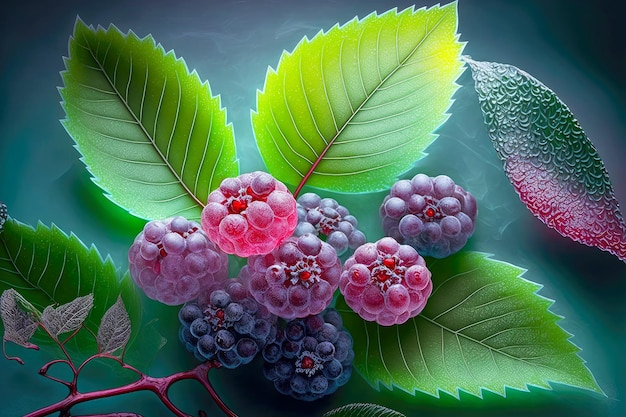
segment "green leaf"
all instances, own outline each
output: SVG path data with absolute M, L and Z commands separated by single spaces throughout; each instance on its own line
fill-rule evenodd
M 172 51 L 167 52 L 149 36 L 140 39 L 133 33 L 123 34 L 115 27 L 93 29 L 77 19 L 69 45 L 69 57 L 66 61 L 67 70 L 62 73 L 64 85 L 60 90 L 67 118 L 62 123 L 75 142 L 84 162 L 98 184 L 112 201 L 139 217 L 147 219 L 159 219 L 177 215 L 197 220 L 210 192 L 218 186 L 223 178 L 239 175 L 232 125 L 226 123 L 226 112 L 221 107 L 219 97 L 213 97 L 208 82 L 202 83 L 195 71 L 189 72 L 184 61 L 177 58 Z
M 49 228 L 40 223 L 34 228 L 9 218 L 0 237 L 0 290 L 14 289 L 38 310 L 43 312 L 47 306 L 59 304 L 57 308 L 68 321 L 69 317 L 66 313 L 73 311 L 82 314 L 89 305 L 80 302 L 76 310 L 67 308 L 75 299 L 93 294 L 94 304 L 83 324 L 94 334 L 82 331 L 77 334 L 73 349 L 91 354 L 96 353 L 97 345 L 93 335 L 97 332 L 101 318 L 109 307 L 114 304 L 120 294 L 125 301 L 125 305 L 132 306 L 132 321 L 139 324 L 141 317 L 140 301 L 136 289 L 128 279 L 120 281 L 118 272 L 109 256 L 104 260 L 93 245 L 89 249 L 73 234 L 67 235 L 54 225 Z M 52 339 L 35 334 L 39 344 L 50 343 Z M 65 332 L 63 323 L 58 330 Z
M 511 264 L 491 259 L 485 254 L 473 252 L 461 252 L 453 256 L 439 260 L 433 259 L 428 262 L 433 281 L 433 293 L 421 314 L 401 325 L 385 327 L 363 320 L 349 309 L 341 297 L 337 307 L 342 313 L 345 326 L 354 338 L 356 370 L 375 388 L 395 386 L 410 393 L 419 391 L 438 397 L 441 390 L 458 398 L 461 390 L 479 397 L 486 390 L 505 396 L 505 387 L 527 391 L 529 385 L 551 390 L 551 381 L 602 393 L 594 378 L 578 354 L 580 349 L 569 341 L 570 335 L 556 323 L 561 318 L 549 311 L 552 301 L 538 295 L 539 285 L 522 278 L 524 270 Z
M 570 110 L 557 96 L 554 92 L 529 74 L 511 65 L 488 62 L 480 62 L 465 58 L 471 68 L 480 104 L 492 143 L 504 165 L 505 172 L 522 201 L 534 215 L 563 235 L 581 243 L 608 251 L 626 262 L 626 226 L 612 188 L 608 173 L 597 151 Z
M 374 404 L 362 403 L 352 403 L 332 410 L 324 414 L 323 417 L 405 417 L 404 415 L 398 412 L 382 406 Z
M 264 90 L 257 95 L 257 111 L 251 115 L 258 146 L 269 172 L 282 181 L 297 186 L 296 196 L 304 185 L 341 192 L 369 192 L 387 189 L 399 175 L 411 168 L 415 161 L 424 155 L 423 151 L 437 136 L 432 132 L 448 118 L 447 111 L 452 102 L 451 97 L 458 87 L 455 82 L 464 67 L 460 57 L 464 44 L 458 42 L 456 1 L 448 5 L 416 10 L 410 8 L 398 13 L 395 8 L 381 15 L 373 13 L 361 20 L 356 18 L 342 26 L 335 26 L 327 32 L 321 32 L 312 39 L 304 38 L 291 53 L 284 52 L 276 70 L 268 69 Z

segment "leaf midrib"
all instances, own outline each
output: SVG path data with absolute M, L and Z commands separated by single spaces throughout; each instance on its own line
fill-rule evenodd
M 86 44 L 85 48 L 89 51 L 89 53 L 110 86 L 120 101 L 137 124 L 164 163 L 169 169 L 172 174 L 176 179 L 178 184 L 185 190 L 186 194 L 192 198 L 200 207 L 204 207 L 204 203 L 200 201 L 184 182 L 181 177 L 170 163 L 167 158 L 156 145 L 156 142 L 147 131 L 142 122 L 134 113 L 106 72 L 102 64 L 94 54 L 88 39 L 83 33 L 83 40 Z M 145 99 L 145 86 L 148 81 L 148 67 L 146 70 L 146 79 L 144 85 L 144 89 L 141 101 L 141 110 L 143 113 L 143 107 Z M 133 66 L 132 55 L 130 55 L 130 72 L 128 86 L 130 85 L 133 72 Z M 180 81 L 178 77 L 178 72 L 175 71 L 178 84 L 179 93 L 181 90 Z M 159 109 L 157 112 L 157 118 L 160 110 L 162 96 L 159 102 Z M 168 145 L 168 151 L 171 144 L 171 139 Z M 167 78 L 165 78 L 165 85 L 167 82 Z M 117 73 L 117 64 L 115 70 Z M 178 119 L 178 110 L 176 117 Z M 155 119 L 155 124 L 158 122 Z M 173 132 L 175 124 L 172 131 Z
M 418 43 L 404 59 L 388 74 L 379 83 L 365 98 L 359 106 L 351 112 L 351 114 L 341 127 L 340 126 L 336 134 L 331 139 L 313 163 L 311 167 L 303 177 L 300 183 L 293 194 L 296 198 L 312 174 L 324 157 L 327 152 L 352 120 L 369 100 L 381 87 L 391 77 L 411 58 L 423 43 L 441 23 L 446 16 L 442 15 L 439 19 L 424 35 Z M 396 28 L 396 55 L 399 49 L 398 44 L 398 29 L 400 24 Z M 428 22 L 429 16 L 426 16 L 426 22 L 425 26 L 428 27 Z M 341 78 L 345 87 L 345 81 L 342 73 Z M 343 39 L 340 49 L 344 46 L 345 39 Z M 362 31 L 359 35 L 359 43 L 363 33 Z M 362 84 L 363 82 L 361 74 L 359 74 Z M 378 66 L 378 71 L 380 74 L 380 66 Z M 349 96 L 348 101 L 351 105 Z M 327 84 L 322 80 L 324 85 Z

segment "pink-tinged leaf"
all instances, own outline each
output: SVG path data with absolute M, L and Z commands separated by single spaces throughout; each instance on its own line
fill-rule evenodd
M 626 225 L 613 191 L 609 176 L 598 153 L 569 109 L 549 88 L 527 73 L 513 66 L 499 63 L 479 62 L 465 58 L 471 69 L 488 133 L 499 156 L 504 162 L 504 170 L 521 199 L 533 214 L 550 227 L 572 240 L 610 252 L 626 262 Z

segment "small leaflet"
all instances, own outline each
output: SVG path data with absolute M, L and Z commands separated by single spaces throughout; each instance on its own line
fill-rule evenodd
M 53 335 L 58 336 L 61 334 L 77 330 L 84 322 L 93 306 L 93 294 L 89 294 L 85 296 L 79 297 L 68 303 L 59 306 L 55 308 L 51 306 L 46 307 L 43 311 L 41 321 L 45 328 Z
M 97 341 L 100 353 L 112 353 L 119 349 L 123 349 L 129 341 L 131 333 L 131 324 L 129 316 L 125 308 L 122 298 L 119 295 L 117 301 L 104 313 L 97 335 Z
M 532 213 L 550 227 L 572 240 L 610 252 L 621 260 L 626 261 L 626 226 L 604 165 L 598 153 L 569 109 L 549 88 L 527 73 L 511 65 L 476 61 L 466 58 L 472 72 L 480 104 L 492 143 L 504 165 L 505 172 L 522 201 Z
M 3 340 L 10 341 L 24 347 L 29 348 L 33 346 L 29 341 L 37 329 L 37 323 L 25 312 L 19 307 L 15 297 L 20 295 L 13 289 L 8 289 L 3 292 L 0 298 L 0 314 L 4 327 L 4 333 Z

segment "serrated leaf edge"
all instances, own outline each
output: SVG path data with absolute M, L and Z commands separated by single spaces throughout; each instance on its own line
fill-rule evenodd
M 166 50 L 164 46 L 159 42 L 157 42 L 151 34 L 141 37 L 130 29 L 125 33 L 112 23 L 106 27 L 99 25 L 95 27 L 92 25 L 87 25 L 78 14 L 75 20 L 74 30 L 70 38 L 69 42 L 75 39 L 76 25 L 80 24 L 93 32 L 113 30 L 124 37 L 133 36 L 139 41 L 150 40 L 154 48 L 163 54 L 163 56 L 172 55 L 176 61 L 182 64 L 185 70 L 190 76 L 195 77 L 201 87 L 207 91 L 208 95 L 211 100 L 216 99 L 219 111 L 224 113 L 224 119 L 227 121 L 225 127 L 231 131 L 234 139 L 234 130 L 232 122 L 228 122 L 228 117 L 227 108 L 222 106 L 221 94 L 214 95 L 207 80 L 202 81 L 196 69 L 190 70 L 184 58 L 176 56 L 174 49 Z M 114 195 L 101 185 L 101 180 L 99 176 L 94 173 L 85 158 L 72 134 L 68 131 L 67 124 L 71 120 L 66 117 L 59 121 L 67 133 L 74 142 L 73 146 L 80 155 L 79 159 L 90 174 L 90 180 L 102 190 L 105 197 L 114 204 L 136 217 L 146 220 L 153 220 L 125 206 L 120 202 L 116 201 Z M 171 174 L 175 177 L 178 184 L 183 187 L 187 194 L 197 203 L 200 208 L 204 207 L 206 203 L 200 200 L 188 187 L 167 159 L 157 147 L 155 142 L 145 129 L 142 123 L 139 123 L 134 113 L 128 109 L 129 112 L 135 120 L 145 136 L 146 136 L 168 168 Z M 67 68 L 58 73 L 62 76 L 69 71 Z M 59 93 L 66 87 L 58 85 L 57 89 Z M 64 63 L 71 59 L 69 56 L 63 56 Z M 64 99 L 59 102 L 63 108 L 66 102 Z M 235 156 L 235 163 L 239 166 L 239 159 Z M 223 149 L 224 143 L 220 149 L 220 156 Z M 126 108 L 127 103 L 123 102 Z M 217 166 L 214 166 L 213 172 Z
M 394 13 L 398 15 L 409 11 L 414 14 L 421 11 L 428 11 L 430 8 L 423 6 L 416 9 L 414 4 L 399 11 L 397 6 L 380 14 L 376 11 L 371 12 L 362 18 L 356 16 L 342 24 L 337 23 L 327 30 L 322 29 L 310 38 L 305 34 L 291 51 L 283 49 L 275 68 L 268 64 L 266 71 L 265 80 L 262 89 L 257 89 L 255 96 L 255 109 L 251 109 L 250 118 L 251 123 L 253 124 L 253 120 L 258 114 L 260 96 L 266 95 L 267 81 L 271 75 L 277 75 L 282 61 L 293 55 L 296 50 L 306 43 L 310 43 L 319 37 L 324 36 L 334 30 L 340 30 L 348 25 L 356 23 L 358 24 L 372 17 L 382 17 L 387 14 Z M 341 132 L 340 128 L 340 132 L 331 140 L 310 169 L 301 180 L 300 184 L 293 184 L 297 187 L 293 194 L 297 196 L 303 187 L 308 186 L 307 181 L 317 165 L 328 149 L 334 142 L 337 136 Z M 443 125 L 451 115 L 450 109 L 455 102 L 455 98 L 451 97 L 446 111 L 441 115 L 442 119 L 439 126 Z M 456 80 L 452 83 L 456 91 L 462 86 L 457 82 L 459 77 L 466 69 L 465 62 L 461 59 L 461 66 Z M 455 40 L 459 45 L 461 49 L 461 56 L 464 48 L 467 42 L 459 42 L 460 36 L 458 32 L 458 21 L 457 19 L 455 30 Z M 454 4 L 456 14 L 458 15 L 458 0 L 451 3 L 442 5 L 438 3 L 432 7 L 444 8 Z M 430 133 L 433 142 L 438 138 L 439 134 L 435 133 L 436 129 Z M 284 157 L 280 149 L 277 150 L 281 154 L 281 158 L 291 165 L 288 159 Z M 429 154 L 422 149 L 423 157 Z M 298 170 L 291 166 L 294 171 L 298 172 Z
M 595 384 L 595 388 L 573 385 L 549 379 L 549 378 L 544 381 L 547 386 L 534 383 L 525 383 L 523 387 L 515 387 L 504 383 L 502 393 L 487 387 L 480 386 L 477 393 L 459 387 L 453 392 L 447 390 L 439 387 L 433 392 L 424 390 L 414 387 L 413 390 L 408 390 L 392 382 L 388 384 L 379 379 L 372 381 L 362 375 L 365 380 L 370 386 L 378 391 L 383 387 L 389 390 L 396 388 L 403 392 L 413 395 L 418 392 L 437 398 L 441 398 L 440 393 L 445 393 L 459 400 L 461 392 L 483 399 L 483 392 L 488 392 L 496 394 L 505 398 L 507 389 L 523 392 L 529 392 L 531 387 L 540 388 L 546 390 L 553 390 L 555 385 L 560 385 L 571 386 L 588 391 L 595 392 L 605 397 L 607 396 L 605 392 L 600 387 L 594 375 L 589 371 L 592 382 Z M 492 253 L 480 252 L 472 252 L 473 254 L 482 255 L 485 259 L 513 267 L 520 271 L 516 277 L 536 287 L 532 295 L 549 302 L 546 312 L 551 314 L 555 319 L 553 323 L 559 327 L 568 337 L 566 338 L 567 342 L 577 349 L 576 355 L 587 369 L 586 365 L 587 361 L 579 355 L 584 350 L 572 341 L 574 335 L 562 327 L 558 322 L 565 318 L 564 316 L 557 314 L 549 309 L 556 301 L 538 293 L 544 286 L 528 279 L 523 276 L 528 270 L 506 261 L 494 259 Z M 438 323 L 420 315 L 408 320 L 412 321 L 420 317 L 440 327 Z M 346 311 L 344 309 L 344 313 L 356 314 L 352 310 Z M 433 294 L 442 285 L 440 284 L 433 290 Z M 356 371 L 361 374 L 359 369 L 355 367 Z M 376 329 L 378 333 L 380 328 L 378 325 Z M 369 334 L 366 327 L 365 333 Z M 367 324 L 363 321 L 364 326 Z M 367 340 L 369 344 L 369 336 Z M 365 349 L 369 349 L 369 345 Z

